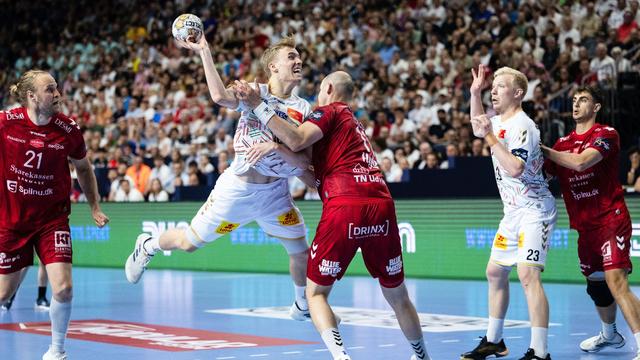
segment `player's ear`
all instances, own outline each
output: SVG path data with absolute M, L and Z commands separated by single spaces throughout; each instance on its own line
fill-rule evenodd
M 523 96 L 523 90 L 519 88 L 515 90 L 515 96 L 519 98 L 522 98 Z
M 592 111 L 597 112 L 601 109 L 601 105 L 600 103 L 596 103 L 594 106 L 594 110 Z
M 271 73 L 277 73 L 278 71 L 277 67 L 276 66 L 272 61 L 271 64 L 270 62 L 268 66 L 269 68 Z
M 333 93 L 335 89 L 334 88 L 332 83 L 329 83 L 327 87 L 327 94 L 329 95 Z

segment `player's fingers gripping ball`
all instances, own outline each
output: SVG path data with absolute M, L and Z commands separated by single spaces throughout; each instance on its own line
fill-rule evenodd
M 203 34 L 203 25 L 201 19 L 195 15 L 191 14 L 182 14 L 175 19 L 172 26 L 172 34 L 175 39 L 183 41 L 187 41 L 195 43 L 199 42 Z

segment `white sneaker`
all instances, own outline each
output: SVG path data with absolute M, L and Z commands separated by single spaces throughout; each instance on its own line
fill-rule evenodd
M 145 241 L 151 238 L 151 236 L 145 233 L 138 235 L 136 242 L 134 250 L 131 255 L 127 259 L 125 267 L 125 271 L 126 277 L 129 282 L 134 284 L 138 282 L 145 270 L 153 255 L 150 255 L 144 250 L 143 245 Z
M 620 348 L 625 345 L 625 338 L 621 334 L 616 331 L 612 339 L 605 338 L 603 333 L 601 332 L 596 336 L 587 339 L 581 342 L 579 346 L 582 351 L 589 352 L 597 352 L 607 347 Z M 640 360 L 640 358 L 637 359 Z
M 345 354 L 343 354 L 333 360 L 351 360 L 351 357 L 349 355 Z
M 51 347 L 49 347 L 48 351 L 43 355 L 42 360 L 67 360 L 67 356 L 66 352 L 59 352 L 53 351 Z
M 640 352 L 638 352 L 634 358 L 631 360 L 640 360 Z
M 308 309 L 304 310 L 300 308 L 296 301 L 294 301 L 294 302 L 290 308 L 289 313 L 290 317 L 295 320 L 300 321 L 302 321 L 311 320 L 311 316 L 309 311 Z

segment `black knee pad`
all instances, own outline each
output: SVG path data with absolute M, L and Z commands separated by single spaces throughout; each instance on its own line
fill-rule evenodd
M 607 307 L 614 303 L 614 299 L 605 281 L 595 281 L 587 280 L 587 292 L 590 296 L 594 302 L 596 306 L 601 307 Z

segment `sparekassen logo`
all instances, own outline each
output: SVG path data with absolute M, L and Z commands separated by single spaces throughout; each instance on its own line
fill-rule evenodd
M 385 220 L 385 222 L 381 224 L 373 225 L 357 226 L 353 223 L 349 223 L 348 236 L 349 239 L 360 239 L 368 237 L 381 236 L 387 236 L 389 232 L 389 220 Z

